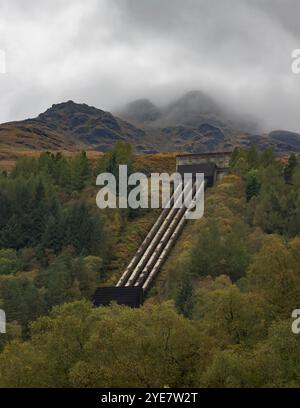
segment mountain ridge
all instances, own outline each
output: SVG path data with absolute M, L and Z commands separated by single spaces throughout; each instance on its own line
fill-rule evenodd
M 0 147 L 7 146 L 5 147 L 21 146 L 22 148 L 39 149 L 66 149 L 91 148 L 104 151 L 108 149 L 113 141 L 119 141 L 123 140 L 133 143 L 138 143 L 140 138 L 144 135 L 144 131 L 125 121 L 114 116 L 109 112 L 104 111 L 86 104 L 79 104 L 72 101 L 68 101 L 57 104 L 54 104 L 44 112 L 35 117 L 21 121 L 8 122 L 0 125 Z
M 129 122 L 125 118 L 83 103 L 79 104 L 71 100 L 53 105 L 36 117 L 20 121 L 8 122 L 0 125 L 0 151 L 31 150 L 64 150 L 68 151 L 89 150 L 105 152 L 117 141 L 132 143 L 137 153 L 151 153 L 172 151 L 198 153 L 221 150 L 230 150 L 237 146 L 242 147 L 248 147 L 254 145 L 261 149 L 272 146 L 276 152 L 281 153 L 300 152 L 300 134 L 283 130 L 277 130 L 264 134 L 242 130 L 229 119 L 223 118 L 224 113 L 212 99 L 199 91 L 193 91 L 174 101 L 162 110 L 158 109 L 152 102 L 145 98 L 131 103 L 131 110 L 132 120 L 138 109 L 138 121 Z
M 176 126 L 180 125 L 196 127 L 202 124 L 207 123 L 214 126 L 218 126 L 230 130 L 252 131 L 257 131 L 257 124 L 250 120 L 244 116 L 239 117 L 235 114 L 227 112 L 225 108 L 218 103 L 211 97 L 202 91 L 196 90 L 195 89 L 184 94 L 180 97 L 171 101 L 167 104 L 162 106 L 157 106 L 150 99 L 143 98 L 130 102 L 117 110 L 116 114 L 125 120 L 129 120 L 136 125 L 144 128 L 160 128 L 168 126 Z M 152 112 L 156 113 L 155 117 Z

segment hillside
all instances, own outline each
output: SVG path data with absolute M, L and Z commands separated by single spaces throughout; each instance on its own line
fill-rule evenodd
M 104 152 L 108 150 L 118 141 L 125 141 L 131 143 L 137 153 L 178 152 L 187 152 L 196 153 L 223 150 L 231 150 L 235 147 L 248 147 L 255 144 L 260 150 L 270 146 L 279 154 L 289 154 L 293 152 L 300 152 L 300 135 L 283 130 L 274 131 L 267 134 L 257 133 L 254 124 L 243 118 L 232 117 L 214 101 L 210 97 L 199 91 L 192 91 L 162 108 L 155 106 L 151 101 L 144 99 L 134 101 L 119 111 L 116 116 L 109 112 L 84 104 L 80 104 L 70 101 L 54 105 L 35 118 L 0 124 L 0 164 L 3 168 L 3 163 L 10 162 L 15 157 L 27 152 L 38 151 L 56 151 L 75 152 L 81 150 Z
M 0 198 L 0 307 L 7 312 L 7 335 L 0 340 L 0 387 L 153 387 L 292 387 L 299 384 L 294 374 L 299 372 L 299 340 L 291 331 L 291 312 L 299 300 L 300 288 L 299 268 L 300 228 L 299 200 L 300 196 L 300 163 L 292 155 L 285 164 L 267 151 L 259 153 L 254 149 L 236 151 L 232 159 L 230 173 L 205 193 L 205 213 L 203 218 L 188 222 L 142 306 L 136 309 L 116 305 L 94 308 L 91 301 L 96 286 L 113 286 L 157 218 L 157 210 L 138 209 L 133 212 L 118 208 L 101 212 L 95 205 L 96 190 L 94 183 L 95 171 L 101 166 L 117 166 L 120 159 L 133 164 L 134 170 L 148 172 L 156 170 L 170 172 L 174 166 L 174 154 L 134 155 L 126 149 L 118 156 L 118 149 L 91 163 L 83 152 L 69 158 L 59 154 L 44 153 L 38 158 L 20 159 L 9 175 L 0 174 L 1 193 Z
M 138 146 L 143 141 L 144 131 L 123 120 L 114 117 L 111 113 L 83 104 L 78 104 L 72 101 L 67 102 L 54 105 L 36 118 L 15 122 L 5 123 L 0 126 L 0 148 L 9 148 L 41 150 L 67 150 L 90 149 L 105 151 L 116 141 L 125 140 Z
M 193 90 L 164 106 L 157 106 L 147 99 L 141 99 L 131 102 L 116 113 L 124 119 L 129 121 L 143 129 L 149 135 L 149 139 L 155 149 L 159 151 L 183 151 L 197 153 L 218 150 L 230 150 L 236 147 L 248 147 L 255 144 L 259 149 L 264 149 L 269 146 L 273 147 L 274 151 L 282 153 L 300 152 L 300 134 L 294 133 L 282 130 L 270 132 L 269 134 L 259 131 L 260 124 L 256 120 L 245 115 L 237 115 L 221 105 L 202 91 Z

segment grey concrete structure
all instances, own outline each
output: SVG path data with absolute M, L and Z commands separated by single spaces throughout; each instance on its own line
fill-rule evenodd
M 221 179 L 225 175 L 229 168 L 230 159 L 232 152 L 212 152 L 214 153 L 192 154 L 181 154 L 176 157 L 176 171 L 180 172 L 184 165 L 184 171 L 187 172 L 190 165 L 191 173 L 196 171 L 201 172 L 201 171 L 207 174 L 207 178 L 213 177 L 214 181 L 213 183 L 209 182 L 210 187 L 216 181 Z M 212 170 L 211 166 L 206 165 L 211 164 L 215 165 L 214 175 L 211 174 Z

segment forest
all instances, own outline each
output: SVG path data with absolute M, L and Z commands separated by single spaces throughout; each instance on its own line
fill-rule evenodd
M 235 149 L 231 157 L 230 172 L 212 188 L 207 190 L 205 198 L 205 214 L 202 219 L 189 222 L 162 270 L 159 280 L 150 291 L 143 306 L 137 309 L 116 305 L 94 309 L 91 300 L 96 287 L 115 284 L 132 256 L 154 222 L 160 210 L 140 209 L 114 209 L 100 210 L 96 205 L 96 176 L 103 171 L 112 172 L 117 177 L 119 164 L 127 164 L 130 171 L 142 171 L 149 175 L 151 171 L 174 172 L 174 154 L 135 155 L 130 145 L 120 142 L 98 160 L 90 160 L 84 151 L 68 158 L 59 153 L 44 152 L 39 158 L 20 158 L 11 172 L 0 174 L 0 306 L 7 314 L 7 335 L 0 334 L 0 387 L 298 387 L 300 383 L 300 340 L 291 330 L 291 312 L 300 307 L 300 160 L 293 154 L 286 158 L 277 158 L 271 148 L 259 152 L 254 146 L 248 149 Z

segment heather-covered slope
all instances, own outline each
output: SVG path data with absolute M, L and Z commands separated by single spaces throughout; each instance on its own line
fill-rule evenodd
M 275 152 L 286 154 L 293 152 L 300 152 L 300 134 L 283 131 L 275 131 L 268 134 L 263 134 L 255 131 L 255 126 L 246 120 L 231 117 L 209 97 L 199 91 L 192 91 L 163 108 L 158 108 L 148 100 L 144 99 L 133 102 L 121 110 L 116 116 L 108 112 L 84 104 L 80 104 L 70 101 L 54 105 L 36 118 L 7 123 L 0 125 L 0 160 L 6 160 L 11 155 L 21 151 L 28 151 L 61 150 L 65 151 L 92 150 L 105 152 L 118 141 L 123 141 L 131 143 L 137 153 L 178 152 L 187 152 L 196 153 L 223 150 L 232 150 L 235 146 L 248 147 L 255 144 L 261 150 L 271 145 Z
M 84 104 L 78 104 L 71 101 L 54 105 L 46 111 L 35 118 L 17 122 L 12 122 L 4 124 L 0 126 L 0 147 L 6 147 L 28 149 L 54 149 L 77 150 L 81 148 L 104 151 L 116 141 L 124 140 L 133 144 L 138 145 L 143 142 L 144 131 L 122 120 L 115 117 L 110 113 Z M 142 145 L 139 149 L 143 150 Z

